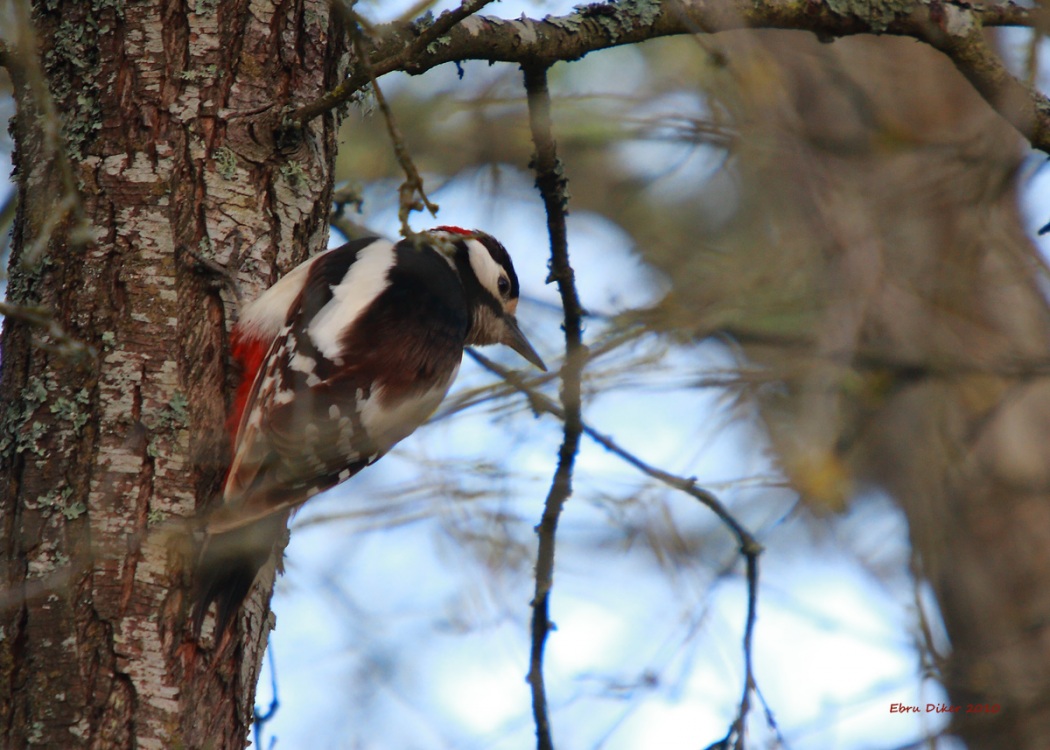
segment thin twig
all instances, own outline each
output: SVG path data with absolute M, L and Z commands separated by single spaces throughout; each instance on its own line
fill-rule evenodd
M 342 213 L 332 212 L 329 216 L 329 223 L 331 227 L 341 234 L 347 242 L 361 238 L 374 236 L 375 232 L 369 228 L 352 220 Z
M 600 432 L 581 420 L 580 425 L 583 434 L 646 475 L 666 485 L 689 495 L 711 510 L 736 537 L 741 554 L 745 559 L 748 590 L 748 603 L 743 642 L 745 680 L 738 713 L 726 737 L 710 747 L 743 747 L 744 726 L 749 712 L 751 691 L 757 689 L 753 671 L 753 635 L 757 612 L 759 571 L 758 559 L 764 548 L 755 538 L 730 512 L 713 493 L 698 486 L 695 478 L 678 476 L 653 466 L 623 448 L 611 437 Z M 548 413 L 562 420 L 566 420 L 567 412 L 547 396 L 529 385 L 521 375 L 498 364 L 472 349 L 468 349 L 467 354 L 484 368 L 497 375 L 525 396 L 535 413 Z
M 551 251 L 549 282 L 556 281 L 563 306 L 566 356 L 562 366 L 560 395 L 564 416 L 564 432 L 556 470 L 545 503 L 542 519 L 537 529 L 538 543 L 532 623 L 532 646 L 528 681 L 531 687 L 538 750 L 553 750 L 543 673 L 543 653 L 550 630 L 549 600 L 553 579 L 556 529 L 562 508 L 572 493 L 572 474 L 582 432 L 581 401 L 582 370 L 588 356 L 582 342 L 582 311 L 568 254 L 566 220 L 567 195 L 565 179 L 551 130 L 550 98 L 545 66 L 523 66 L 531 133 L 536 150 L 532 164 L 537 176 L 536 183 L 545 204 Z
M 440 410 L 429 422 L 436 422 L 450 417 L 455 414 L 489 400 L 502 398 L 516 389 L 507 382 L 496 382 L 491 383 L 461 392 L 455 396 L 446 399 Z M 590 364 L 602 356 L 636 340 L 650 332 L 639 326 L 634 326 L 611 334 L 603 341 L 588 345 L 586 352 L 586 365 Z M 558 371 L 539 374 L 530 374 L 525 382 L 528 389 L 538 389 L 559 376 Z M 689 386 L 696 386 L 695 382 L 690 381 Z
M 87 359 L 97 359 L 97 350 L 71 335 L 56 321 L 52 310 L 43 306 L 24 306 L 0 301 L 0 316 L 12 320 L 17 320 L 43 330 L 49 341 L 39 342 L 41 347 L 76 362 Z
M 737 520 L 713 493 L 698 486 L 695 478 L 681 477 L 653 466 L 621 446 L 610 436 L 599 431 L 587 423 L 581 421 L 582 432 L 604 448 L 644 474 L 674 489 L 684 492 L 700 502 L 711 511 L 727 526 L 737 539 L 743 554 L 761 554 L 763 547 L 746 528 Z M 546 413 L 564 421 L 566 417 L 566 411 L 546 395 L 535 388 L 518 373 L 499 364 L 472 348 L 468 348 L 465 353 L 476 361 L 480 366 L 498 376 L 527 398 L 531 409 L 538 414 Z
M 713 743 L 712 747 L 740 750 L 745 750 L 746 723 L 750 708 L 750 695 L 756 688 L 753 672 L 753 633 L 757 610 L 758 564 L 758 559 L 761 549 L 750 548 L 742 541 L 741 552 L 745 557 L 748 588 L 748 604 L 743 645 L 745 668 L 745 678 L 737 717 L 731 725 L 727 734 L 720 742 Z
M 477 12 L 494 0 L 467 0 L 458 8 L 444 13 L 419 33 L 414 42 L 393 55 L 359 70 L 321 97 L 293 111 L 288 118 L 288 122 L 301 127 L 311 120 L 349 101 L 357 91 L 369 81 L 403 67 L 433 44 L 463 20 Z M 358 51 L 358 64 L 366 66 L 367 56 Z
M 32 125 L 41 129 L 44 154 L 51 161 L 63 191 L 31 246 L 23 250 L 19 262 L 30 268 L 37 267 L 50 243 L 55 229 L 71 215 L 74 221 L 73 226 L 66 229 L 67 240 L 74 246 L 81 246 L 90 241 L 91 234 L 62 128 L 62 120 L 58 112 L 39 58 L 35 53 L 37 46 L 36 34 L 28 3 L 14 3 L 14 10 L 20 45 L 16 48 L 5 50 L 4 61 L 17 91 L 24 90 L 23 96 L 30 96 L 39 113 Z
M 430 201 L 425 192 L 422 178 L 412 159 L 404 142 L 404 138 L 374 74 L 363 43 L 360 30 L 355 28 L 353 32 L 353 45 L 360 64 L 369 77 L 377 103 L 384 118 L 396 158 L 406 178 L 399 189 L 399 216 L 402 234 L 407 237 L 411 235 L 411 230 L 408 222 L 410 214 L 414 211 L 425 208 L 435 217 L 439 207 Z
M 266 724 L 273 719 L 280 705 L 278 695 L 278 686 L 276 674 L 276 667 L 273 652 L 273 645 L 272 640 L 267 647 L 267 656 L 270 667 L 271 685 L 271 703 L 265 712 L 261 712 L 258 706 L 253 706 L 253 728 L 257 743 L 262 744 L 262 732 Z M 270 748 L 274 747 L 277 737 L 271 737 Z

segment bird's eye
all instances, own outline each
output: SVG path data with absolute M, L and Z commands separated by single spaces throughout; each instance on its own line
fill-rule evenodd
M 499 292 L 501 296 L 505 297 L 509 294 L 510 290 L 510 283 L 508 278 L 502 275 L 498 280 L 497 284 Z

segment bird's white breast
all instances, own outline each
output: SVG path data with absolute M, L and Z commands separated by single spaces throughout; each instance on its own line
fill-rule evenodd
M 441 403 L 458 373 L 459 364 L 450 373 L 448 378 L 423 393 L 403 399 L 393 404 L 384 404 L 382 388 L 374 392 L 369 399 L 362 404 L 360 413 L 362 422 L 370 438 L 383 453 L 410 434 L 431 416 Z

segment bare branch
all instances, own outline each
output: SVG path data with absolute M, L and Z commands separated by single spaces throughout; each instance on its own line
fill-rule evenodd
M 713 493 L 698 486 L 695 478 L 680 477 L 653 466 L 621 447 L 613 438 L 598 431 L 581 420 L 579 424 L 581 431 L 604 448 L 648 476 L 672 488 L 688 494 L 713 512 L 737 539 L 740 553 L 745 559 L 748 594 L 748 603 L 743 642 L 745 677 L 738 715 L 724 738 L 711 747 L 742 748 L 746 719 L 750 709 L 750 693 L 757 688 L 753 671 L 753 633 L 757 614 L 758 580 L 759 574 L 758 559 L 764 548 L 755 538 L 729 511 Z M 518 373 L 499 365 L 473 349 L 468 349 L 467 354 L 484 368 L 497 375 L 525 396 L 536 413 L 548 413 L 564 421 L 568 432 L 568 412 L 542 393 L 528 385 Z M 535 708 L 535 690 L 534 686 L 534 712 Z
M 973 12 L 958 10 L 959 24 L 943 29 L 930 26 L 917 36 L 948 56 L 956 67 L 995 110 L 1029 140 L 1032 146 L 1050 154 L 1050 100 L 1030 84 L 1020 80 L 1010 73 L 1001 59 L 985 40 L 982 26 Z
M 532 138 L 536 149 L 532 164 L 537 174 L 536 183 L 545 204 L 551 247 L 550 274 L 548 280 L 557 282 L 563 308 L 566 355 L 561 372 L 561 400 L 564 412 L 564 433 L 557 466 L 538 529 L 539 544 L 535 575 L 535 593 L 533 602 L 531 663 L 528 678 L 532 691 L 538 750 L 553 750 L 543 675 L 543 653 L 550 628 L 549 599 L 553 578 L 556 530 L 561 511 L 572 492 L 572 474 L 582 432 L 581 399 L 582 370 L 588 354 L 582 343 L 582 311 L 567 248 L 566 212 L 567 202 L 566 182 L 551 131 L 550 97 L 546 65 L 529 65 L 523 67 Z
M 376 78 L 396 70 L 419 74 L 444 63 L 477 60 L 550 65 L 558 61 L 573 61 L 591 52 L 666 36 L 758 28 L 804 30 L 829 38 L 873 33 L 906 36 L 924 41 L 947 55 L 998 112 L 1021 132 L 1034 146 L 1050 154 L 1050 99 L 1012 75 L 983 39 L 982 29 L 1000 26 L 1037 26 L 1042 23 L 1040 12 L 1008 1 L 974 7 L 964 0 L 933 3 L 915 2 L 874 13 L 869 2 L 791 2 L 787 0 L 728 0 L 716 4 L 695 0 L 654 4 L 591 4 L 559 18 L 505 20 L 467 15 L 486 3 L 478 0 L 454 11 L 462 21 L 457 24 L 445 14 L 430 26 L 415 24 L 384 26 L 370 54 Z M 359 69 L 331 92 L 292 113 L 289 120 L 300 125 L 346 101 L 369 81 L 367 73 Z
M 494 0 L 467 0 L 458 8 L 444 13 L 430 25 L 420 28 L 419 23 L 411 24 L 410 27 L 419 30 L 417 36 L 397 53 L 389 56 L 373 66 L 374 76 L 378 77 L 397 69 L 402 65 L 426 52 L 428 48 L 466 18 L 482 9 Z M 289 119 L 296 124 L 301 125 L 349 100 L 368 80 L 371 72 L 359 70 L 357 74 L 348 78 L 335 88 L 316 100 L 296 110 Z M 368 60 L 368 55 L 360 55 L 358 63 Z
M 39 306 L 24 306 L 0 301 L 0 316 L 6 318 L 23 322 L 42 330 L 49 340 L 40 342 L 41 347 L 73 361 L 92 360 L 97 359 L 97 350 L 69 334 L 55 319 L 52 310 Z
M 713 493 L 698 486 L 695 478 L 681 477 L 653 466 L 622 447 L 610 436 L 581 421 L 582 433 L 642 473 L 672 488 L 690 495 L 714 513 L 729 529 L 737 539 L 743 554 L 761 554 L 762 546 L 746 528 L 737 520 Z M 468 348 L 465 352 L 480 365 L 502 379 L 527 398 L 531 409 L 539 414 L 546 413 L 564 421 L 566 417 L 564 409 L 544 394 L 532 386 L 518 372 L 502 366 L 475 350 Z
M 19 260 L 31 268 L 38 265 L 56 230 L 72 216 L 72 225 L 65 227 L 67 239 L 75 246 L 83 245 L 90 241 L 91 231 L 87 221 L 65 138 L 62 131 L 62 120 L 56 108 L 39 57 L 34 53 L 37 48 L 36 35 L 28 3 L 13 3 L 14 17 L 20 39 L 20 46 L 3 48 L 0 60 L 10 73 L 16 90 L 25 92 L 22 96 L 31 97 L 38 114 L 31 125 L 42 130 L 45 155 L 51 160 L 62 187 L 62 194 L 56 198 L 56 204 L 37 234 L 32 245 L 26 248 Z
M 367 227 L 352 220 L 344 214 L 333 211 L 329 216 L 329 222 L 330 226 L 342 235 L 346 242 L 366 237 L 374 236 L 375 232 Z
M 270 669 L 271 685 L 271 701 L 266 711 L 261 711 L 259 706 L 253 704 L 253 730 L 257 744 L 262 745 L 262 734 L 266 724 L 273 719 L 280 706 L 278 694 L 278 686 L 275 661 L 273 653 L 273 645 L 272 641 L 268 644 L 266 654 Z M 274 747 L 275 738 L 271 738 L 270 748 Z

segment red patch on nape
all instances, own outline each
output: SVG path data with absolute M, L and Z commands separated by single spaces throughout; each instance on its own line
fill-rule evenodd
M 232 442 L 235 443 L 241 420 L 255 379 L 270 346 L 270 342 L 259 338 L 242 336 L 235 327 L 231 335 L 231 351 L 233 359 L 240 366 L 240 379 L 231 409 L 226 422 L 226 428 Z
M 435 231 L 444 231 L 450 233 L 467 236 L 475 235 L 477 232 L 474 230 L 467 230 L 460 227 L 443 225 L 435 228 Z

